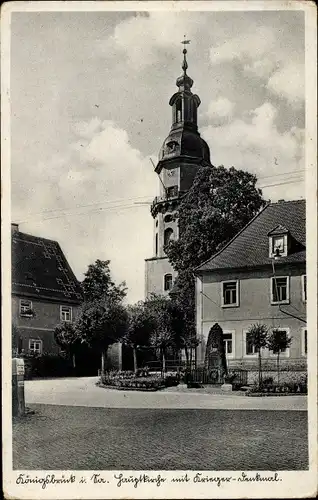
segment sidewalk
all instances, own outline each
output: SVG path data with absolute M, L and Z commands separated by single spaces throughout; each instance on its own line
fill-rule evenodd
M 198 389 L 188 389 L 183 385 L 155 392 L 129 391 L 119 391 L 96 386 L 97 376 L 89 378 L 73 378 L 42 380 L 31 380 L 25 382 L 25 394 L 26 404 L 44 404 L 70 406 L 77 406 L 102 408 L 161 409 L 220 409 L 243 410 L 256 410 L 307 411 L 307 396 L 261 397 L 247 397 L 234 392 L 222 392 L 221 388 L 209 387 Z

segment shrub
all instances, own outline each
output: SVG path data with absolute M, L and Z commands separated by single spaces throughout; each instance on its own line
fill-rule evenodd
M 54 354 L 47 354 L 43 353 L 45 354 L 39 355 L 26 354 L 23 356 L 25 363 L 25 378 L 40 377 L 64 377 L 73 375 L 73 368 L 71 360 L 66 357 L 62 355 Z
M 251 387 L 248 392 L 251 393 L 270 393 L 268 394 L 275 393 L 282 394 L 289 393 L 293 394 L 294 393 L 298 393 L 307 394 L 307 377 L 303 377 L 297 381 L 299 382 L 286 382 L 282 384 L 268 382 L 267 385 L 263 383 L 260 387 L 257 383 Z
M 161 389 L 167 387 L 174 386 L 178 385 L 179 381 L 179 377 L 173 374 L 169 375 L 164 378 L 157 374 L 147 375 L 143 376 L 139 376 L 132 372 L 107 372 L 101 375 L 101 381 L 103 385 L 121 388 L 131 389 L 150 390 L 156 390 Z

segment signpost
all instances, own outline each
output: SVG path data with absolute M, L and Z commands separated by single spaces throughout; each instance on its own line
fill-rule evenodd
M 24 365 L 24 360 L 20 358 L 13 358 L 12 361 L 12 416 L 21 416 L 25 414 L 25 404 L 24 381 L 25 368 Z

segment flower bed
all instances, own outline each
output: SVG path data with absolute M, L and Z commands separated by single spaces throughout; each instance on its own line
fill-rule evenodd
M 175 375 L 167 375 L 166 377 L 162 377 L 159 375 L 153 375 L 139 376 L 131 372 L 107 372 L 101 375 L 100 384 L 106 387 L 118 389 L 148 391 L 157 391 L 169 387 L 178 385 L 180 379 Z
M 290 383 L 279 384 L 275 383 L 263 383 L 262 386 L 255 385 L 249 389 L 246 393 L 247 396 L 275 396 L 294 395 L 307 394 L 307 380 L 304 378 L 298 382 Z

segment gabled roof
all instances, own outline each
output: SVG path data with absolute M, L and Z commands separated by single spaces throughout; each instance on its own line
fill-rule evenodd
M 275 235 L 282 235 L 288 233 L 288 229 L 280 224 L 277 226 L 267 234 L 270 235 L 272 236 Z
M 62 302 L 71 302 L 75 304 L 80 304 L 82 298 L 80 285 L 72 271 L 58 243 L 55 241 L 34 236 L 17 231 L 12 233 L 12 293 L 14 294 Z
M 197 273 L 225 269 L 251 268 L 270 264 L 272 259 L 269 258 L 269 233 L 273 234 L 273 232 L 280 224 L 285 230 L 287 229 L 291 237 L 291 246 L 287 256 L 279 259 L 279 263 L 306 263 L 306 204 L 305 200 L 298 200 L 296 201 L 283 201 L 269 204 L 258 214 L 227 244 L 224 247 L 196 269 Z

